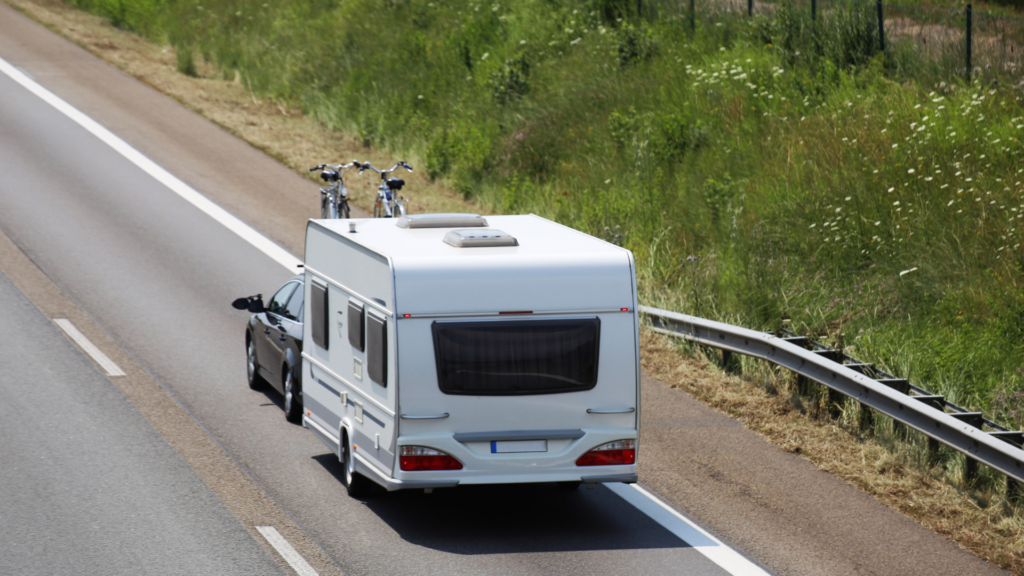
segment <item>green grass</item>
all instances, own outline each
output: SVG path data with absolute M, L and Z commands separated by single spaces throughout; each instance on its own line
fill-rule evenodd
M 215 64 L 227 79 L 239 75 L 254 92 L 300 106 L 325 125 L 359 134 L 366 143 L 402 155 L 495 212 L 541 214 L 598 236 L 620 239 L 636 255 L 642 303 L 765 329 L 777 329 L 785 315 L 797 331 L 843 338 L 853 351 L 960 403 L 1022 423 L 1020 370 L 1024 348 L 1024 261 L 1021 241 L 1024 115 L 1020 69 L 983 69 L 971 87 L 963 84 L 955 42 L 929 53 L 910 37 L 890 36 L 886 54 L 877 53 L 873 4 L 832 3 L 813 24 L 805 8 L 782 4 L 753 19 L 700 7 L 696 33 L 691 35 L 687 19 L 660 5 L 658 18 L 637 18 L 629 1 L 524 0 L 520 2 L 323 0 L 75 0 L 152 38 L 166 40 L 187 51 Z

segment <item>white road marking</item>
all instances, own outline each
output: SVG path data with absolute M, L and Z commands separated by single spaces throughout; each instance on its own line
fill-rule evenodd
M 180 196 L 213 218 L 274 260 L 294 273 L 301 273 L 300 261 L 281 247 L 174 176 L 105 128 L 37 83 L 0 57 L 0 71 L 71 119 Z M 672 532 L 731 574 L 739 576 L 768 576 L 766 572 L 685 518 L 639 486 L 610 483 L 605 486 Z M 273 527 L 256 527 L 301 576 L 317 574 Z M 119 374 L 109 372 L 112 376 L 124 374 L 82 336 L 83 340 L 107 361 Z M 286 552 L 294 557 L 299 565 L 294 564 Z
M 53 320 L 67 335 L 67 336 L 77 344 L 105 370 L 108 376 L 126 376 L 124 372 L 77 329 L 70 320 L 64 319 L 55 319 Z
M 653 519 L 731 575 L 738 576 L 770 576 L 767 572 L 730 547 L 726 545 L 654 496 L 638 484 L 607 483 L 604 486 Z
M 286 250 L 213 202 L 154 162 L 104 127 L 34 81 L 29 76 L 0 57 L 0 71 L 81 126 L 151 176 L 184 199 L 220 223 L 277 262 L 296 274 L 303 272 L 298 266 L 302 262 Z
M 256 528 L 293 569 L 300 576 L 318 576 L 318 574 L 312 567 L 276 529 L 272 526 L 256 526 Z

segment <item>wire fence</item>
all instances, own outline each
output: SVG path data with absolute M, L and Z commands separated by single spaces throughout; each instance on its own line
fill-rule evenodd
M 815 34 L 824 39 L 846 32 L 842 27 L 859 26 L 862 37 L 871 27 L 873 34 L 871 50 L 885 53 L 887 65 L 901 75 L 937 81 L 961 80 L 1009 83 L 1024 88 L 1024 17 L 1003 15 L 975 10 L 968 3 L 963 9 L 890 3 L 868 0 L 640 0 L 636 6 L 645 20 L 672 20 L 694 32 L 736 23 L 744 19 L 754 22 L 778 19 L 782 16 L 803 21 L 801 28 L 804 34 Z

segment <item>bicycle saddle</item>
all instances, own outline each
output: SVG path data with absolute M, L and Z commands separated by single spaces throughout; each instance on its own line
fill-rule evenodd
M 332 170 L 323 170 L 320 175 L 323 180 L 328 182 L 337 181 L 339 178 L 339 172 Z
M 403 179 L 395 178 L 391 178 L 386 181 L 387 185 L 390 189 L 397 190 L 401 190 L 405 183 Z

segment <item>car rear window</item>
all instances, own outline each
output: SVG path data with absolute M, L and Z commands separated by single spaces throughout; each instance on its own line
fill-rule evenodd
M 439 385 L 442 392 L 449 394 L 474 395 L 515 395 L 557 393 L 588 390 L 595 386 L 597 379 L 600 320 L 596 318 L 515 321 L 463 322 L 435 322 L 432 326 Z

